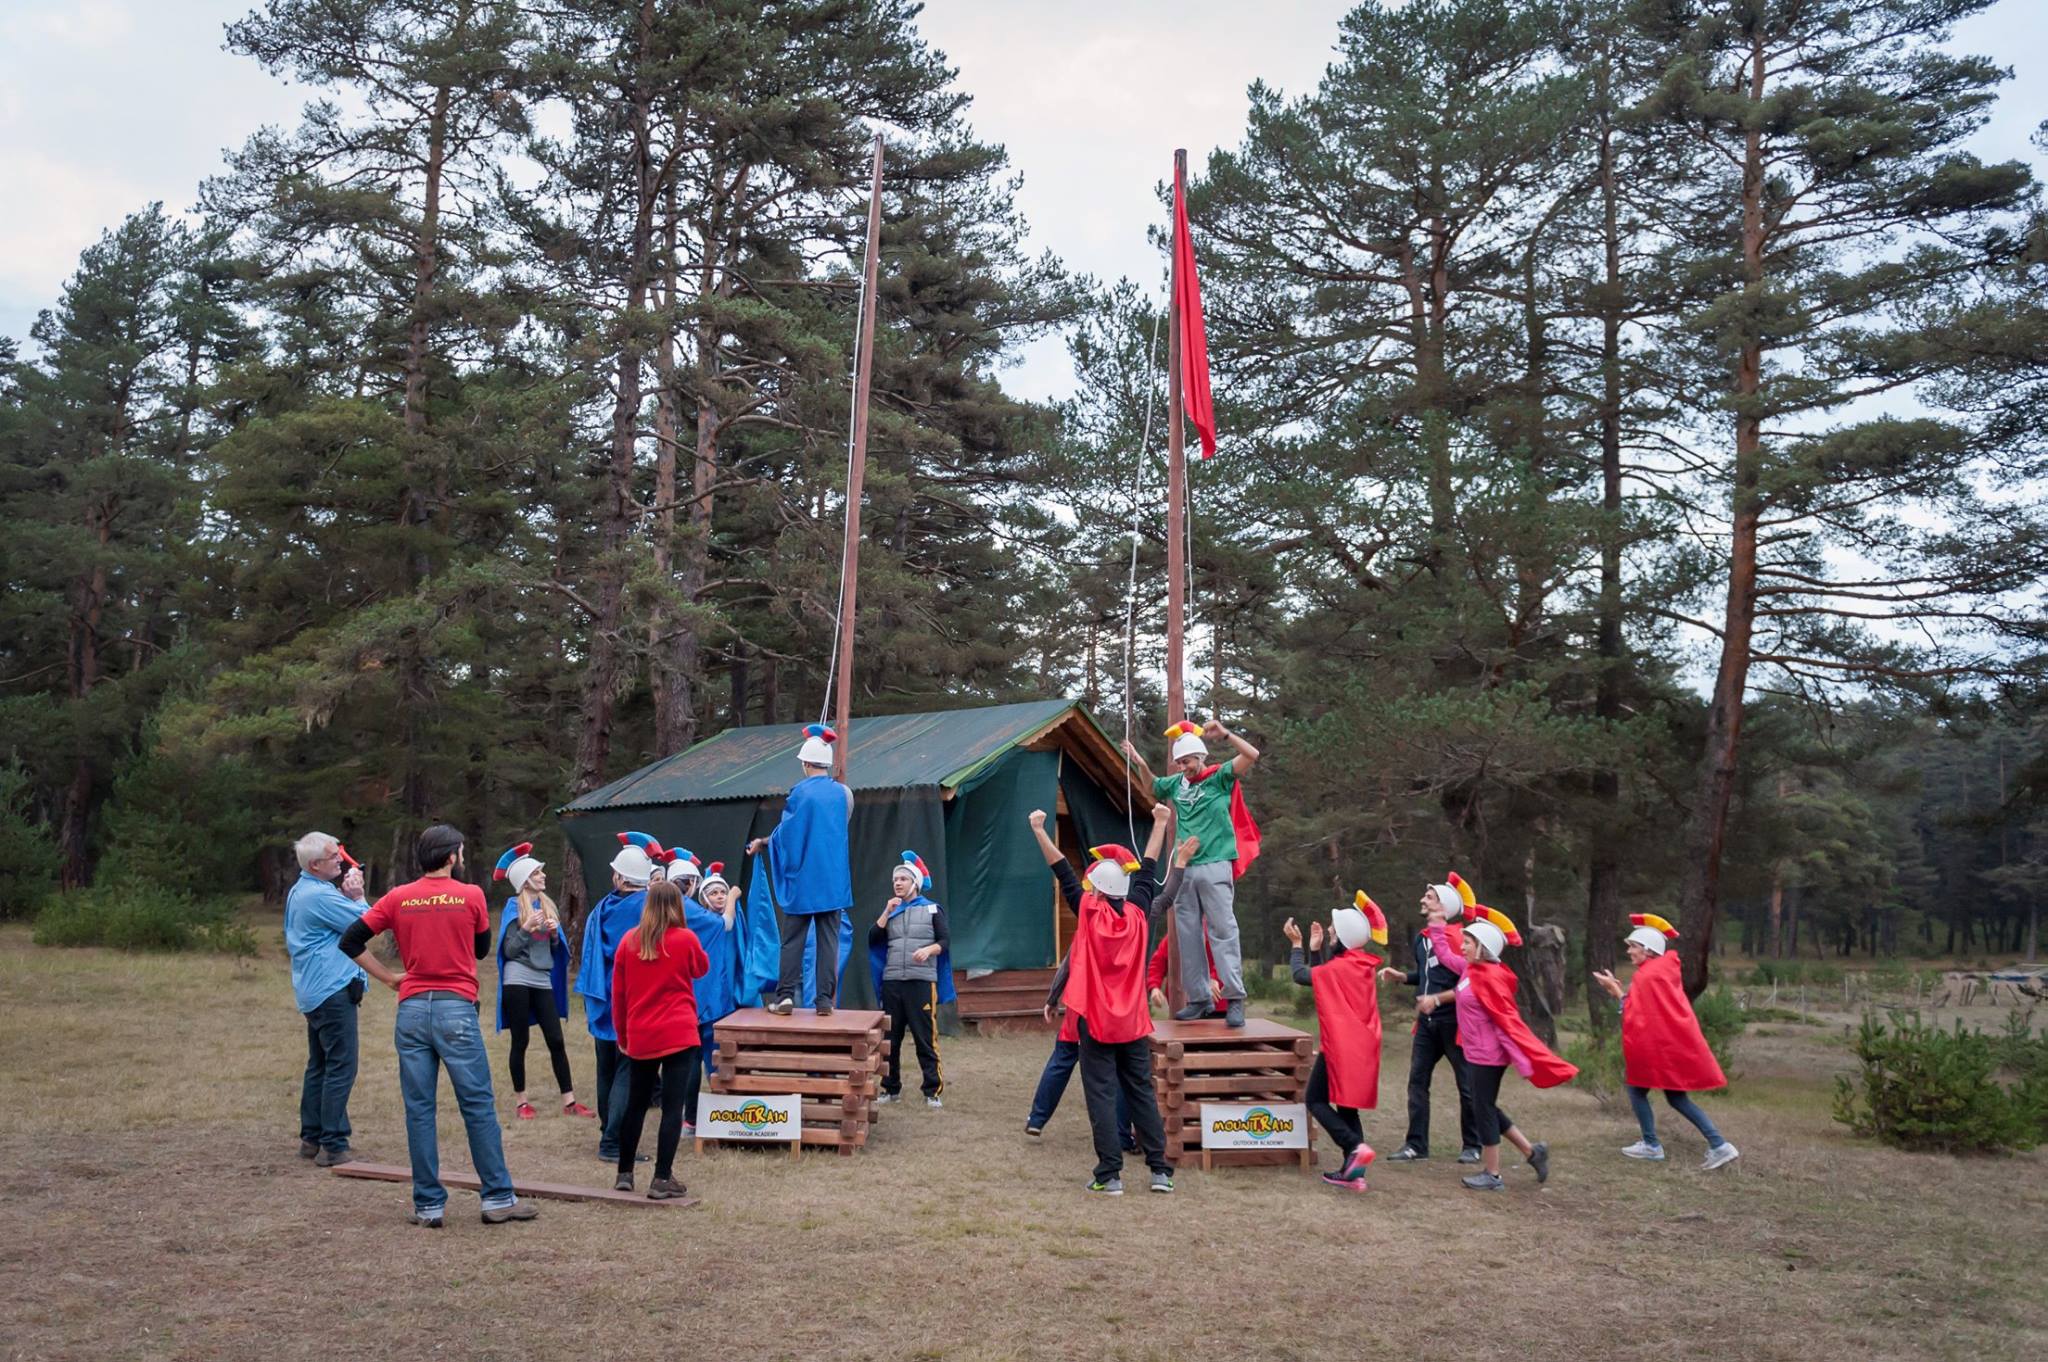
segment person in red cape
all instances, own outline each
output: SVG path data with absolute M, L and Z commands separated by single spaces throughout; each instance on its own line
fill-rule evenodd
M 1628 990 L 1610 971 L 1596 972 L 1593 977 L 1621 1006 L 1625 1079 L 1642 1136 L 1638 1142 L 1621 1150 L 1627 1158 L 1661 1162 L 1665 1157 L 1649 1098 L 1653 1090 L 1662 1089 L 1672 1110 L 1693 1124 L 1708 1142 L 1702 1170 L 1718 1169 L 1738 1159 L 1739 1153 L 1688 1094 L 1726 1087 L 1726 1078 L 1705 1039 L 1691 1003 L 1683 990 L 1679 956 L 1667 946 L 1679 935 L 1673 924 L 1653 914 L 1635 914 L 1624 945 L 1635 971 Z
M 1152 1085 L 1149 1045 L 1152 1024 L 1144 983 L 1149 910 L 1155 894 L 1155 857 L 1164 836 L 1164 819 L 1156 820 L 1148 854 L 1142 862 L 1126 848 L 1110 845 L 1094 847 L 1085 884 L 1046 832 L 1043 810 L 1028 815 L 1034 838 L 1079 920 L 1067 956 L 1054 977 L 1044 1009 L 1047 1021 L 1062 1002 L 1072 1018 L 1097 1161 L 1089 1192 L 1121 1196 L 1123 1155 L 1118 1115 L 1119 1098 L 1131 1119 L 1141 1151 L 1151 1171 L 1151 1191 L 1173 1192 L 1172 1166 L 1165 1158 L 1164 1131 Z
M 1426 933 L 1445 964 L 1457 976 L 1458 1042 L 1467 1063 L 1475 1122 L 1482 1153 L 1482 1170 L 1462 1179 L 1464 1187 L 1477 1191 L 1502 1191 L 1499 1144 L 1504 1138 L 1526 1157 L 1540 1184 L 1548 1180 L 1549 1156 L 1548 1144 L 1530 1141 L 1499 1108 L 1498 1097 L 1504 1072 L 1511 1065 L 1537 1088 L 1555 1087 L 1576 1077 L 1577 1069 L 1547 1049 L 1522 1020 L 1516 1003 L 1517 975 L 1499 960 L 1507 945 L 1521 943 L 1513 922 L 1495 910 L 1475 905 L 1467 910 L 1469 919 L 1455 940 L 1445 923 L 1432 924 Z
M 1378 970 L 1385 958 L 1371 949 L 1386 946 L 1386 918 L 1370 897 L 1359 891 L 1352 907 L 1337 910 L 1331 923 L 1338 950 L 1327 959 L 1320 958 L 1326 937 L 1322 923 L 1311 924 L 1309 954 L 1319 961 L 1311 967 L 1304 958 L 1300 931 L 1291 917 L 1282 928 L 1291 945 L 1290 964 L 1293 981 L 1312 987 L 1320 1024 L 1321 1048 L 1309 1077 L 1306 1100 L 1309 1111 L 1345 1156 L 1337 1172 L 1323 1174 L 1324 1182 L 1346 1191 L 1367 1191 L 1366 1170 L 1376 1155 L 1366 1140 L 1358 1113 L 1377 1107 L 1382 1032 L 1377 999 Z

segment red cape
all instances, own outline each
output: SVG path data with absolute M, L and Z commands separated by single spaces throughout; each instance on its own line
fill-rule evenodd
M 1692 1006 L 1682 987 L 1679 955 L 1670 950 L 1646 960 L 1635 972 L 1623 1011 L 1621 1034 L 1626 1080 L 1631 1086 L 1684 1092 L 1713 1090 L 1726 1086 L 1727 1080 L 1703 1035 Z
M 1146 989 L 1163 989 L 1166 977 L 1171 926 L 1162 935 L 1148 962 L 1146 973 Z M 1204 945 L 1212 986 L 1212 997 L 1221 997 L 1221 985 L 1217 975 L 1212 952 L 1205 937 Z
M 1532 1070 L 1526 1077 L 1536 1088 L 1549 1088 L 1568 1082 L 1577 1075 L 1578 1070 L 1546 1048 L 1522 1019 L 1516 1004 L 1518 980 L 1514 972 L 1503 964 L 1474 961 L 1469 964 L 1466 977 L 1470 984 L 1469 995 L 1479 1003 L 1502 1033 L 1531 1062 Z
M 1332 1105 L 1357 1109 L 1373 1109 L 1377 1106 L 1382 1031 L 1377 999 L 1376 971 L 1382 958 L 1363 950 L 1350 950 L 1309 971 L 1321 1028 L 1321 1042 Z
M 1147 927 L 1144 914 L 1128 904 L 1121 914 L 1111 910 L 1105 897 L 1092 890 L 1083 895 L 1078 914 L 1078 924 L 1069 952 L 1069 972 L 1063 998 L 1069 1014 L 1087 1022 L 1090 1038 L 1105 1044 L 1125 1043 L 1148 1036 L 1153 1028 L 1144 983 Z

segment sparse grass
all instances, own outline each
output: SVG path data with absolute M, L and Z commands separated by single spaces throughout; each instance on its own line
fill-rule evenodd
M 1897 1153 L 1851 1137 L 1828 1117 L 1832 1075 L 1852 1066 L 1834 1023 L 1743 1040 L 1741 1087 L 1706 1104 L 1745 1156 L 1729 1175 L 1698 1174 L 1699 1139 L 1664 1113 L 1667 1165 L 1623 1162 L 1631 1121 L 1572 1088 L 1538 1093 L 1511 1077 L 1504 1102 L 1556 1154 L 1553 1181 L 1541 1191 L 1511 1155 L 1509 1192 L 1484 1198 L 1461 1192 L 1443 1135 L 1457 1120 L 1447 1070 L 1437 1075 L 1437 1160 L 1375 1171 L 1367 1197 L 1341 1197 L 1290 1170 L 1184 1171 L 1176 1196 L 1091 1200 L 1080 1190 L 1092 1162 L 1078 1081 L 1039 1146 L 1021 1135 L 1022 1115 L 1049 1041 L 1035 1036 L 946 1041 L 947 1108 L 890 1107 L 859 1159 L 685 1152 L 678 1170 L 705 1204 L 679 1213 L 546 1203 L 536 1224 L 486 1229 L 459 1192 L 440 1235 L 407 1228 L 405 1187 L 342 1181 L 294 1154 L 303 1034 L 271 932 L 260 961 L 34 948 L 21 927 L 0 929 L 0 1198 L 8 1308 L 0 1314 L 0 1356 L 270 1359 L 425 1349 L 465 1358 L 669 1356 L 710 1336 L 733 1336 L 764 1357 L 976 1359 L 1411 1356 L 1704 1359 L 2037 1357 L 2048 1340 L 2048 1307 L 2035 1274 L 2048 1242 L 2048 1158 L 1967 1159 Z M 367 1001 L 353 1123 L 366 1156 L 405 1162 L 386 991 Z M 540 1121 L 505 1126 L 515 1176 L 602 1183 L 592 1126 L 552 1115 L 552 1084 L 539 1083 Z M 1399 1141 L 1407 1030 L 1390 1014 L 1380 1110 L 1367 1115 L 1369 1137 L 1389 1152 Z M 444 1095 L 441 1132 L 445 1164 L 468 1166 L 457 1116 Z M 592 1077 L 580 1017 L 570 1025 L 577 1078 Z M 504 1037 L 491 1037 L 504 1115 Z

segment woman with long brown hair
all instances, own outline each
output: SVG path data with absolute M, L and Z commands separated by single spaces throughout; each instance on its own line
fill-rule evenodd
M 685 899 L 677 884 L 660 880 L 648 888 L 639 925 L 621 941 L 613 963 L 612 1008 L 620 1052 L 630 1061 L 628 1101 L 620 1127 L 616 1190 L 630 1191 L 644 1120 L 658 1081 L 662 1096 L 654 1175 L 647 1194 L 650 1199 L 680 1198 L 686 1189 L 673 1175 L 673 1161 L 679 1144 L 688 1080 L 700 1057 L 694 983 L 710 966 L 704 947 L 686 925 Z
M 498 860 L 493 879 L 507 883 L 513 894 L 501 913 L 498 954 L 499 972 L 498 1031 L 512 1031 L 509 1065 L 518 1119 L 531 1121 L 537 1114 L 526 1093 L 526 1058 L 532 1029 L 539 1028 L 546 1043 L 565 1115 L 592 1118 L 597 1113 L 577 1101 L 560 1022 L 568 1013 L 568 955 L 558 911 L 548 894 L 543 862 L 532 857 L 532 843 L 522 843 L 507 850 Z

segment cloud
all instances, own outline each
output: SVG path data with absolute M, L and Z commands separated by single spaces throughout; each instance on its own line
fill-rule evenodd
M 19 50 L 19 45 L 39 39 L 79 47 L 104 46 L 127 36 L 134 29 L 133 7 L 114 0 L 59 0 L 55 3 L 27 4 L 0 21 L 0 39 Z
M 13 208 L 0 218 L 0 298 L 10 308 L 38 309 L 55 301 L 57 288 L 74 270 L 79 253 L 121 219 L 152 201 L 150 191 L 139 181 L 85 168 L 51 153 L 14 145 L 0 145 L 0 182 L 8 186 Z

